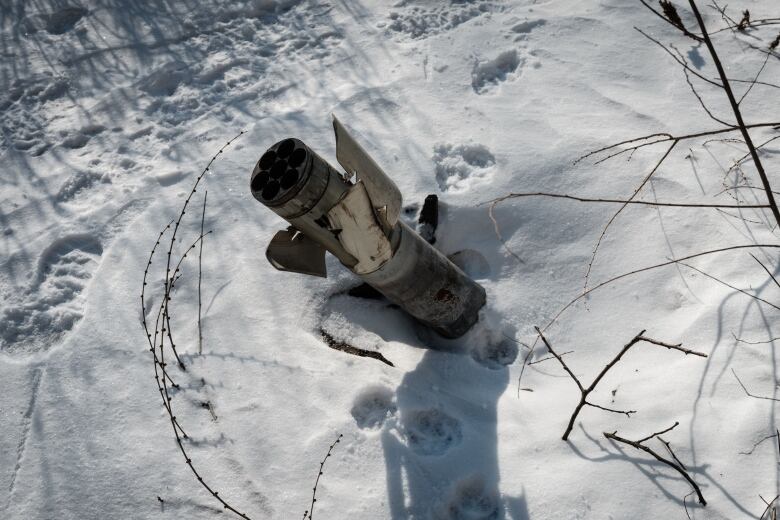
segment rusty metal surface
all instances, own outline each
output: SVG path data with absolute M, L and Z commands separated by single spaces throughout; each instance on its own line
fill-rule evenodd
M 397 230 L 400 234 L 400 243 L 392 258 L 377 271 L 360 277 L 423 323 L 428 324 L 442 336 L 452 338 L 461 336 L 477 321 L 479 309 L 485 304 L 486 296 L 484 288 L 472 280 L 442 254 L 431 246 L 401 220 L 397 224 Z

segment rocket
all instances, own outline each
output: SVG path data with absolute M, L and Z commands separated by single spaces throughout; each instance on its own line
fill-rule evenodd
M 330 252 L 347 268 L 413 317 L 446 338 L 459 338 L 476 323 L 486 300 L 485 290 L 399 218 L 403 198 L 397 186 L 334 116 L 333 120 L 336 142 L 336 157 L 344 172 L 335 169 L 299 139 L 289 138 L 277 142 L 262 155 L 252 171 L 250 185 L 253 197 L 288 222 L 290 227 L 275 234 L 266 250 L 266 258 L 277 270 L 327 277 L 325 253 Z

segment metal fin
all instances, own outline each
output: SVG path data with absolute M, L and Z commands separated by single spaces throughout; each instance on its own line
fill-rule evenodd
M 277 232 L 266 249 L 266 256 L 269 262 L 278 270 L 298 273 L 322 277 L 327 277 L 325 258 L 325 249 L 319 244 L 294 228 Z
M 355 140 L 337 118 L 333 114 L 333 123 L 336 140 L 336 158 L 350 177 L 355 172 L 358 179 L 363 181 L 374 209 L 385 208 L 379 215 L 386 232 L 393 228 L 398 219 L 402 203 L 402 197 L 398 187 Z

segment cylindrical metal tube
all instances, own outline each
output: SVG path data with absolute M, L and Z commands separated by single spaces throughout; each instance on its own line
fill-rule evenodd
M 428 325 L 444 337 L 455 338 L 464 334 L 478 319 L 478 312 L 486 302 L 486 294 L 484 288 L 472 280 L 441 253 L 424 240 L 407 225 L 400 221 L 396 225 L 396 231 L 401 235 L 392 257 L 376 271 L 359 276 L 365 281 L 418 320 Z
M 365 187 L 353 184 L 298 139 L 291 138 L 275 143 L 259 160 L 253 171 L 250 185 L 254 197 L 290 223 L 296 229 L 332 253 L 348 268 L 419 321 L 429 326 L 444 337 L 453 338 L 463 335 L 478 319 L 478 311 L 486 302 L 485 290 L 470 278 L 402 221 L 384 225 L 378 220 Z

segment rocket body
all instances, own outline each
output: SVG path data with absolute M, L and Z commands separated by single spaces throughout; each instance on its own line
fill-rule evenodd
M 276 143 L 264 153 L 253 170 L 250 185 L 253 197 L 290 223 L 289 228 L 276 234 L 267 248 L 266 256 L 277 269 L 325 277 L 326 273 L 324 257 L 326 250 L 337 257 L 342 264 L 412 316 L 444 337 L 455 338 L 464 334 L 478 319 L 478 311 L 485 303 L 485 290 L 398 218 L 402 196 L 395 185 L 334 117 L 337 145 L 337 158 L 348 174 L 341 174 L 300 140 L 291 138 Z

